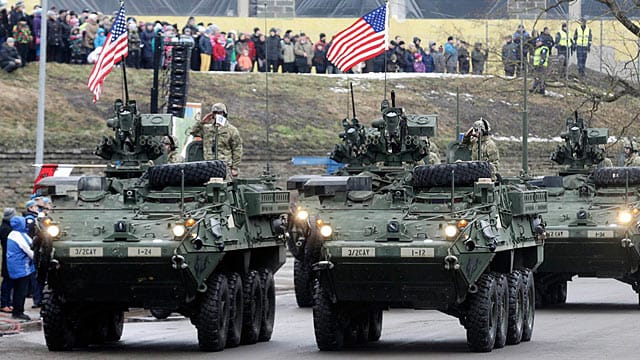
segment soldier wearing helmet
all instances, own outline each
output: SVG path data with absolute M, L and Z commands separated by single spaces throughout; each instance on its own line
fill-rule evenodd
M 184 162 L 184 158 L 181 156 L 177 150 L 179 146 L 177 137 L 173 136 L 165 136 L 162 141 L 165 148 L 165 151 L 167 155 L 167 163 L 179 163 Z
M 212 106 L 211 112 L 203 117 L 201 121 L 194 125 L 190 133 L 195 137 L 199 137 L 202 139 L 203 147 L 204 160 L 212 160 L 217 159 L 225 161 L 232 177 L 238 176 L 238 168 L 241 162 L 243 148 L 242 143 L 242 139 L 237 128 L 229 123 L 228 118 L 228 114 L 226 105 L 222 103 L 217 103 Z
M 465 134 L 463 138 L 462 144 L 470 147 L 472 160 L 488 161 L 491 165 L 493 175 L 499 172 L 499 151 L 496 144 L 491 137 L 491 129 L 489 123 L 486 119 L 480 118 L 480 120 L 475 121 L 473 125 Z M 480 151 L 482 157 L 479 159 L 478 145 L 478 140 L 480 140 L 481 147 Z
M 639 147 L 636 141 L 631 139 L 627 139 L 624 143 L 624 150 L 625 156 L 624 167 L 631 167 L 640 166 L 640 157 L 637 153 Z

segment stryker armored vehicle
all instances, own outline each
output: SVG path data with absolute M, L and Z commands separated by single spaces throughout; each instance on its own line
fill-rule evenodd
M 382 117 L 372 122 L 371 127 L 367 127 L 360 123 L 356 115 L 353 89 L 351 89 L 353 116 L 350 120 L 345 118 L 342 122 L 344 130 L 339 136 L 343 141 L 335 145 L 330 158 L 345 166 L 334 174 L 335 176 L 365 173 L 373 176 L 372 187 L 377 188 L 391 184 L 397 174 L 404 171 L 413 164 L 426 160 L 429 154 L 429 138 L 436 136 L 437 126 L 437 114 L 425 115 L 405 114 L 402 108 L 395 108 L 395 92 L 391 91 L 391 105 L 386 99 L 382 104 Z M 289 178 L 287 182 L 287 189 L 294 191 L 296 207 L 293 212 L 295 221 L 290 222 L 288 247 L 294 258 L 294 281 L 297 304 L 301 307 L 310 307 L 313 303 L 313 287 L 314 277 L 310 266 L 319 260 L 321 243 L 313 215 L 320 204 L 316 195 L 306 195 L 303 187 L 306 181 L 312 178 L 320 178 L 320 175 L 297 175 Z
M 123 312 L 133 307 L 150 309 L 157 317 L 166 317 L 173 311 L 188 317 L 197 329 L 199 348 L 204 351 L 218 351 L 229 347 L 269 340 L 272 334 L 275 311 L 275 289 L 273 275 L 285 261 L 285 235 L 290 192 L 276 189 L 273 178 L 268 176 L 257 179 L 227 179 L 226 166 L 222 161 L 206 161 L 152 166 L 151 162 L 165 154 L 160 140 L 171 132 L 172 118 L 170 114 L 140 114 L 134 102 L 116 101 L 114 118 L 108 120 L 106 124 L 114 130 L 114 135 L 103 139 L 95 153 L 108 161 L 104 176 L 47 177 L 37 184 L 38 192 L 53 199 L 54 209 L 42 223 L 39 271 L 46 282 L 42 313 L 45 340 L 49 349 L 54 351 L 119 340 L 123 330 Z
M 543 259 L 544 222 L 539 214 L 546 212 L 546 191 L 531 189 L 519 179 L 503 179 L 501 183 L 492 182 L 490 164 L 485 162 L 463 162 L 451 164 L 421 165 L 407 169 L 401 165 L 424 158 L 429 152 L 406 146 L 415 142 L 402 138 L 413 134 L 403 110 L 394 105 L 383 108 L 382 126 L 374 126 L 379 132 L 379 156 L 372 159 L 370 164 L 388 162 L 396 168 L 341 176 L 290 179 L 291 187 L 300 186 L 307 198 L 316 196 L 320 205 L 314 212 L 313 224 L 319 238 L 319 260 L 311 266 L 315 269 L 313 316 L 316 341 L 319 350 L 339 350 L 346 344 L 376 341 L 381 338 L 383 311 L 394 308 L 435 309 L 456 317 L 467 330 L 467 343 L 471 350 L 485 352 L 531 339 L 535 313 L 533 272 Z M 418 130 L 421 136 L 432 135 L 435 130 L 426 125 Z M 338 146 L 332 155 L 340 154 Z M 299 207 L 298 212 L 309 212 Z
M 640 198 L 638 194 L 640 183 L 640 168 L 626 167 L 598 167 L 606 161 L 604 151 L 601 146 L 607 142 L 608 128 L 587 128 L 583 120 L 577 114 L 567 120 L 567 130 L 560 136 L 566 141 L 551 154 L 551 160 L 568 167 L 555 176 L 547 176 L 529 183 L 546 189 L 549 194 L 549 215 L 547 219 L 547 236 L 544 261 L 536 273 L 536 293 L 538 306 L 564 304 L 567 296 L 567 282 L 577 275 L 583 277 L 614 278 L 631 285 L 636 292 L 640 293 L 640 243 L 639 220 Z

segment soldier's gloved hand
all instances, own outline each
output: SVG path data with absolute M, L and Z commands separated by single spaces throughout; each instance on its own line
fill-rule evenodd
M 231 168 L 231 176 L 233 177 L 237 177 L 238 175 L 238 170 L 233 168 Z

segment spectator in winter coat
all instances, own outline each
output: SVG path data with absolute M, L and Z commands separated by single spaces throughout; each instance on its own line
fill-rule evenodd
M 434 72 L 435 68 L 435 62 L 433 57 L 431 54 L 431 50 L 427 49 L 425 53 L 422 57 L 422 60 L 425 65 L 425 71 L 426 73 L 430 73 Z
M 447 73 L 457 73 L 458 59 L 458 51 L 455 46 L 453 36 L 449 36 L 445 45 L 444 50 L 444 55 Z
M 19 21 L 17 25 L 13 28 L 13 37 L 15 40 L 15 45 L 20 56 L 21 62 L 21 66 L 26 66 L 28 59 L 29 48 L 33 40 L 32 33 L 26 21 Z
M 0 68 L 9 73 L 22 66 L 22 61 L 20 56 L 15 46 L 15 42 L 14 38 L 10 37 L 2 45 L 0 49 Z
M 304 33 L 301 33 L 299 38 L 294 47 L 294 51 L 296 58 L 295 62 L 297 69 L 299 73 L 309 73 L 312 64 L 313 52 L 313 46 L 308 39 Z
M 226 44 L 226 39 L 224 35 L 214 30 L 214 34 L 211 41 L 212 45 L 212 60 L 213 66 L 212 71 L 223 71 L 223 65 L 227 56 L 225 48 Z
M 418 52 L 417 52 L 413 54 L 414 58 L 413 67 L 413 72 L 420 73 L 424 73 L 425 71 L 425 64 L 424 64 L 422 55 Z
M 432 41 L 429 44 L 429 51 L 434 63 L 434 68 L 433 72 L 438 73 L 444 73 L 446 68 L 446 64 L 445 59 L 443 53 L 439 51 L 436 47 L 436 43 Z
M 404 60 L 405 68 L 402 70 L 405 72 L 414 72 L 414 68 L 415 56 L 416 53 L 420 54 L 423 59 L 423 54 L 416 49 L 415 44 L 411 43 L 410 43 L 408 47 L 404 53 Z
M 459 73 L 462 74 L 468 74 L 469 72 L 470 59 L 469 52 L 467 48 L 467 43 L 463 41 L 461 41 L 458 50 L 458 59 Z
M 58 20 L 55 12 L 51 10 L 47 12 L 47 62 L 56 61 L 61 62 L 61 53 L 63 49 L 62 36 L 62 30 L 60 24 Z M 36 34 L 36 39 L 39 39 L 39 33 Z M 36 40 L 37 43 L 40 40 Z
M 61 41 L 61 47 L 60 51 L 59 56 L 56 60 L 60 63 L 69 63 L 71 54 L 70 47 L 69 39 L 71 31 L 71 26 L 69 22 L 70 21 L 70 17 L 69 13 L 65 10 L 60 10 L 57 21 L 58 21 L 60 29 Z
M 9 35 L 10 35 L 9 16 L 7 10 L 3 1 L 0 1 L 0 44 L 4 43 Z
M 138 32 L 138 28 L 135 22 L 128 22 L 128 51 L 129 53 L 126 59 L 127 66 L 133 67 L 137 69 L 140 68 L 141 52 L 141 40 L 140 36 Z
M 25 8 L 24 1 L 18 1 L 15 5 L 11 11 L 9 15 L 9 26 L 11 27 L 15 27 L 20 21 L 24 21 L 27 22 L 27 15 L 25 11 Z
M 401 40 L 401 41 L 398 42 L 398 45 L 395 49 L 395 53 L 397 56 L 397 60 L 400 72 L 404 71 L 408 64 L 407 65 L 406 58 L 406 52 L 407 54 L 406 46 L 405 42 Z M 411 65 L 413 62 L 412 58 L 408 63 Z
M 33 260 L 34 253 L 31 249 L 32 239 L 27 233 L 25 218 L 20 216 L 15 216 L 9 221 L 12 229 L 7 238 L 7 268 L 9 276 L 14 282 L 13 305 L 12 315 L 14 319 L 26 320 L 30 320 L 30 317 L 24 313 L 24 303 L 28 290 L 31 276 L 35 271 Z
M 254 43 L 256 52 L 256 56 L 258 65 L 258 71 L 262 72 L 266 71 L 266 62 L 265 64 L 266 56 L 266 38 L 264 34 L 260 34 L 257 42 Z
M 326 36 L 323 32 L 320 35 L 319 41 L 314 44 L 314 49 L 313 60 L 312 62 L 315 67 L 317 73 L 326 73 L 327 67 L 327 63 L 328 61 L 326 57 L 327 53 L 327 49 Z
M 143 68 L 147 69 L 151 69 L 153 66 L 153 46 L 152 46 L 155 35 L 154 28 L 153 30 L 154 24 L 148 21 L 145 25 L 145 29 L 141 32 L 140 36 L 141 44 L 141 64 Z
M 13 208 L 4 208 L 2 223 L 0 226 L 0 243 L 2 247 L 2 266 L 1 270 L 2 282 L 0 289 L 0 312 L 9 313 L 13 310 L 12 306 L 11 295 L 13 287 L 13 281 L 9 276 L 7 266 L 6 254 L 7 248 L 7 239 L 9 234 L 12 230 L 10 223 L 11 218 L 16 217 L 16 210 Z
M 103 46 L 106 41 L 106 34 L 104 29 L 103 28 L 99 28 L 97 31 L 96 38 L 95 36 L 94 43 L 94 49 L 96 49 Z
M 295 73 L 297 70 L 295 60 L 294 44 L 291 41 L 290 37 L 285 36 L 283 40 L 282 47 L 283 72 L 284 73 Z
M 84 28 L 84 35 L 83 33 L 84 40 L 83 45 L 85 49 L 85 53 L 88 54 L 92 52 L 95 48 L 94 43 L 98 30 L 97 19 L 97 14 L 90 14 L 85 24 L 83 24 Z
M 273 72 L 278 72 L 278 64 L 280 59 L 281 49 L 281 39 L 277 32 L 275 28 L 271 28 L 269 32 L 269 36 L 266 40 L 266 70 Z
M 225 49 L 226 55 L 225 61 L 223 65 L 223 71 L 234 71 L 237 63 L 237 56 L 235 48 L 235 33 L 229 32 L 226 39 Z M 185 29 L 188 30 L 190 29 Z
M 200 36 L 198 45 L 200 50 L 200 56 L 201 64 L 200 71 L 204 72 L 209 71 L 211 63 L 211 58 L 213 49 L 211 42 L 212 29 L 206 29 L 204 33 Z
M 502 60 L 505 76 L 511 77 L 515 75 L 516 66 L 518 61 L 518 54 L 519 50 L 515 43 L 513 43 L 511 34 L 505 37 L 505 43 L 502 48 Z
M 82 45 L 83 40 L 78 26 L 72 27 L 71 33 L 69 39 L 69 46 L 71 51 L 70 60 L 70 64 L 82 64 L 85 58 L 84 53 L 84 49 Z
M 485 63 L 487 59 L 488 55 L 488 51 L 482 48 L 482 44 L 478 42 L 474 44 L 474 48 L 471 54 L 471 57 L 473 74 L 477 75 L 481 75 L 483 72 Z
M 248 54 L 248 49 L 244 49 L 242 54 L 241 55 L 237 57 L 237 67 L 238 71 L 244 72 L 248 72 L 251 71 L 253 63 L 252 62 Z

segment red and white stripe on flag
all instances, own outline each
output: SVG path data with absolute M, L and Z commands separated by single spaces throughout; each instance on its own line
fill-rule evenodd
M 110 31 L 107 37 L 105 43 L 99 57 L 92 70 L 88 82 L 88 87 L 94 95 L 94 103 L 99 99 L 105 78 L 112 70 L 114 65 L 116 64 L 128 55 L 128 32 L 125 17 L 125 7 L 123 2 Z
M 331 44 L 327 56 L 328 60 L 338 67 L 341 71 L 345 72 L 352 68 L 353 66 L 377 56 L 385 51 L 388 35 L 388 6 L 385 2 L 385 4 L 373 10 L 360 18 L 353 24 L 336 35 Z
M 36 193 L 38 183 L 43 179 L 49 177 L 64 177 L 69 176 L 73 170 L 75 166 L 74 165 L 58 164 L 42 164 L 41 168 L 39 173 L 34 181 L 34 188 L 33 192 Z

